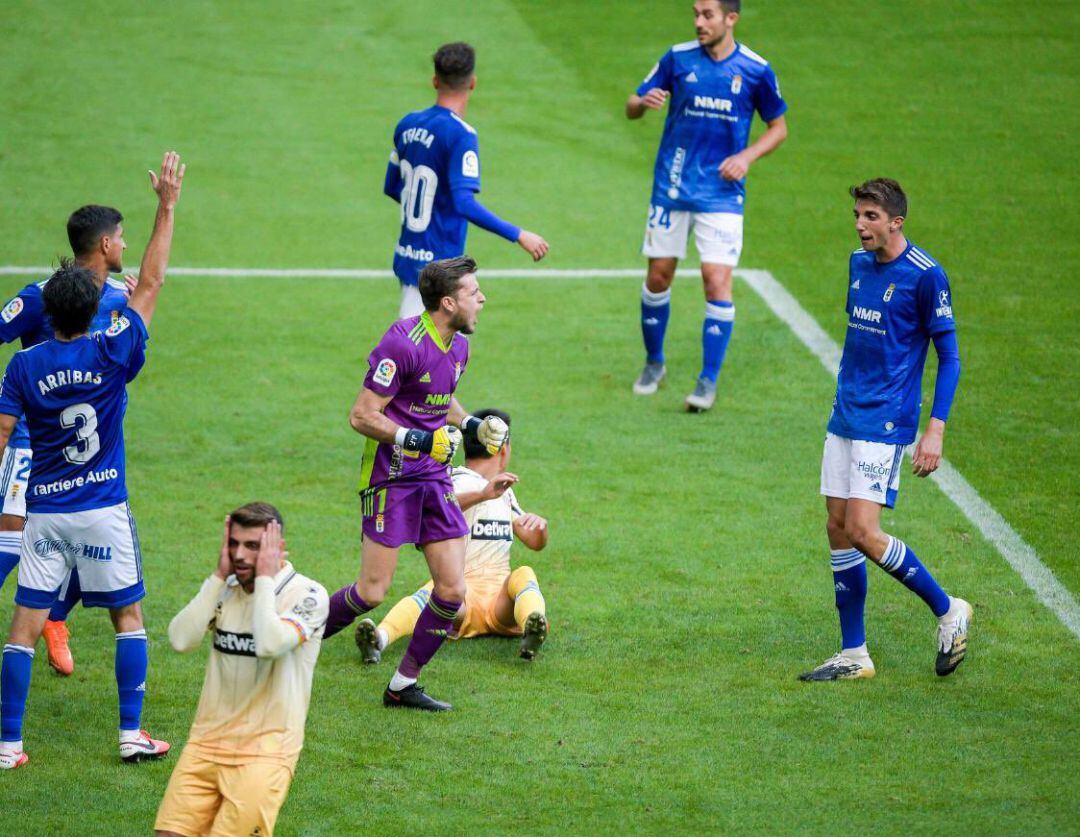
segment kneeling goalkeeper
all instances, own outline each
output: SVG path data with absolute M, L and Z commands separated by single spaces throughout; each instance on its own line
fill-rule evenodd
M 494 455 L 506 441 L 508 427 L 496 417 L 481 419 L 467 415 L 452 395 L 470 357 L 466 335 L 473 333 L 485 299 L 478 286 L 475 261 L 466 256 L 431 262 L 419 275 L 419 290 L 426 309 L 420 316 L 396 321 L 370 355 L 367 376 L 350 413 L 350 425 L 366 438 L 361 475 L 362 541 L 359 579 L 332 594 L 325 636 L 330 637 L 382 602 L 394 576 L 400 546 L 414 543 L 423 549 L 434 584 L 405 655 L 382 697 L 384 705 L 436 711 L 449 710 L 451 705 L 426 695 L 417 682 L 420 670 L 441 647 L 465 596 L 464 563 L 467 525 L 455 495 L 448 466 L 461 439 L 460 429 L 474 434 Z

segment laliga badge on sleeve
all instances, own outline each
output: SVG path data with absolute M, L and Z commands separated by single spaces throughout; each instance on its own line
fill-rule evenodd
M 391 359 L 385 358 L 380 360 L 372 379 L 378 384 L 385 387 L 391 384 L 396 374 L 397 370 L 396 363 Z

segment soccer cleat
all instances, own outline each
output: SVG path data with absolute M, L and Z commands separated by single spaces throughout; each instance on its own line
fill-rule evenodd
M 120 755 L 122 760 L 127 763 L 136 763 L 148 760 L 155 760 L 163 757 L 171 750 L 168 742 L 152 739 L 145 730 L 140 730 L 138 738 L 132 740 L 120 742 Z
M 529 615 L 526 620 L 520 648 L 520 658 L 528 660 L 532 660 L 541 646 L 545 642 L 548 631 L 548 624 L 544 613 L 537 611 Z
M 970 623 L 973 617 L 973 610 L 970 604 L 960 598 L 950 598 L 950 611 L 939 619 L 938 634 L 938 651 L 935 668 L 938 676 L 946 676 L 952 673 L 965 658 L 967 649 L 967 636 Z
M 396 707 L 413 708 L 428 711 L 447 711 L 452 709 L 452 705 L 433 698 L 425 694 L 423 687 L 414 683 L 398 691 L 393 691 L 389 687 L 384 691 L 383 704 L 387 707 Z
M 64 621 L 51 621 L 46 621 L 42 634 L 46 645 L 49 665 L 59 674 L 63 676 L 72 675 L 74 668 L 73 658 L 68 644 L 69 632 Z
M 875 676 L 875 668 L 869 656 L 859 659 L 838 653 L 814 669 L 799 675 L 799 680 L 806 682 L 819 682 L 863 678 L 868 679 Z
M 355 632 L 355 642 L 361 653 L 361 659 L 364 664 L 378 664 L 382 658 L 378 640 L 377 627 L 371 618 L 365 618 L 358 623 Z
M 712 408 L 716 397 L 716 382 L 705 378 L 699 378 L 693 392 L 687 396 L 685 402 L 687 411 L 693 413 L 703 412 Z
M 646 363 L 639 377 L 633 385 L 633 393 L 640 395 L 650 395 L 655 394 L 660 384 L 666 375 L 666 366 L 661 363 Z
M 17 751 L 12 751 L 0 750 L 0 769 L 5 770 L 18 768 L 27 764 L 29 760 L 28 755 L 21 749 Z

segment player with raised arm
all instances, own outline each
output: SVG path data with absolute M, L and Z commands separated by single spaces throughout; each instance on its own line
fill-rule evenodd
M 511 455 L 510 437 L 497 454 L 493 454 L 471 434 L 464 435 L 465 466 L 453 469 L 454 490 L 469 526 L 464 573 L 467 590 L 464 607 L 457 612 L 451 640 L 490 635 L 522 637 L 519 653 L 522 658 L 532 660 L 548 635 L 546 605 L 533 568 L 523 565 L 511 571 L 510 552 L 515 537 L 531 550 L 541 551 L 548 543 L 548 523 L 543 517 L 525 512 L 518 503 L 513 487 L 520 481 L 516 475 L 507 471 Z M 364 663 L 378 663 L 385 648 L 402 637 L 411 635 L 434 585 L 430 580 L 413 595 L 400 600 L 377 625 L 370 619 L 364 619 L 357 625 L 356 638 Z M 477 411 L 477 418 L 497 417 L 510 427 L 510 416 L 505 412 L 494 409 Z
M 399 317 L 419 316 L 425 308 L 418 289 L 418 278 L 425 264 L 464 254 L 469 222 L 519 245 L 537 262 L 548 252 L 548 244 L 542 237 L 500 219 L 475 199 L 480 189 L 480 165 L 477 132 L 464 119 L 470 95 L 476 86 L 475 51 L 469 44 L 459 42 L 442 45 L 433 56 L 436 102 L 432 107 L 405 115 L 396 126 L 383 192 L 401 205 L 401 232 L 392 265 L 402 289 Z
M 944 430 L 959 379 L 960 363 L 950 286 L 945 272 L 935 260 L 904 237 L 907 198 L 897 181 L 880 177 L 851 188 L 856 228 L 862 246 L 850 256 L 846 309 L 848 323 L 833 409 L 828 425 L 821 470 L 821 493 L 826 496 L 827 522 L 836 603 L 842 634 L 842 651 L 799 678 L 810 682 L 874 677 L 875 669 L 866 645 L 864 611 L 867 588 L 866 557 L 870 559 L 927 603 L 938 621 L 936 671 L 941 677 L 950 674 L 965 657 L 972 607 L 964 600 L 947 595 L 907 543 L 881 530 L 881 509 L 895 506 L 903 452 L 915 439 L 919 429 L 922 378 L 929 342 L 933 342 L 939 360 L 931 418 L 913 453 L 913 473 L 924 478 L 936 470 L 941 460 Z
M 98 309 L 90 327 L 91 334 L 104 331 L 117 320 L 136 281 L 130 275 L 124 282 L 109 275 L 122 272 L 122 256 L 126 247 L 121 213 L 114 208 L 88 204 L 72 213 L 67 222 L 67 234 L 76 265 L 91 270 L 100 294 Z M 26 516 L 26 491 L 32 464 L 32 452 L 25 420 L 20 419 L 13 430 L 0 465 L 0 495 L 3 499 L 0 514 L 0 587 L 19 560 L 21 538 Z M 54 329 L 42 303 L 45 281 L 27 285 L 0 310 L 0 343 L 19 341 L 24 349 L 53 338 Z M 52 609 L 43 631 L 50 665 L 61 675 L 70 675 L 75 667 L 68 643 L 67 616 L 79 599 L 78 573 L 74 570 L 64 584 L 60 597 Z
M 369 356 L 369 370 L 350 414 L 350 425 L 366 438 L 361 471 L 362 538 L 360 575 L 356 583 L 341 588 L 332 595 L 325 637 L 330 637 L 382 602 L 393 578 L 401 545 L 416 544 L 422 549 L 435 585 L 402 661 L 384 693 L 383 704 L 437 711 L 451 709 L 449 704 L 430 698 L 416 682 L 420 671 L 442 645 L 466 593 L 463 571 L 467 525 L 455 495 L 448 468 L 465 429 L 495 454 L 507 439 L 508 427 L 496 417 L 478 418 L 466 414 L 453 395 L 470 356 L 466 335 L 473 333 L 485 300 L 476 278 L 476 264 L 468 255 L 429 263 L 420 274 L 419 287 L 425 306 L 424 314 L 396 321 Z
M 696 0 L 693 7 L 697 40 L 673 46 L 655 66 L 626 104 L 626 117 L 635 119 L 670 102 L 655 165 L 653 187 L 642 253 L 649 259 L 641 303 L 641 325 L 647 361 L 632 390 L 639 395 L 653 395 L 666 375 L 664 340 L 670 313 L 671 288 L 679 259 L 685 258 L 687 238 L 692 226 L 700 258 L 705 300 L 705 315 L 702 331 L 703 362 L 694 390 L 685 400 L 688 411 L 708 411 L 715 401 L 717 380 L 733 329 L 735 313 L 732 292 L 732 273 L 742 251 L 745 178 L 753 162 L 776 149 L 786 138 L 785 104 L 772 68 L 766 60 L 734 39 L 734 31 L 742 4 L 737 0 Z M 755 111 L 768 127 L 754 143 L 747 145 Z
M 15 611 L 0 670 L 0 769 L 18 768 L 29 760 L 22 745 L 22 729 L 35 645 L 69 568 L 78 565 L 84 606 L 108 608 L 116 633 L 116 675 L 120 712 L 119 737 L 121 758 L 126 761 L 160 758 L 170 747 L 139 729 L 147 672 L 147 643 L 139 601 L 144 597 L 139 542 L 127 499 L 123 429 L 126 384 L 143 364 L 147 332 L 164 279 L 173 235 L 174 208 L 180 193 L 184 169 L 173 151 L 162 160 L 160 174 L 149 173 L 158 201 L 154 227 L 142 261 L 138 284 L 114 325 L 92 337 L 88 333 L 101 299 L 92 271 L 68 262 L 55 272 L 43 289 L 43 304 L 56 332 L 53 339 L 16 353 L 9 363 L 0 390 L 0 445 L 5 447 L 19 417 L 26 416 L 34 459 L 27 497 L 27 521 L 22 541 Z
M 283 520 L 277 509 L 267 503 L 248 503 L 226 517 L 223 541 L 214 572 L 204 581 L 198 593 L 171 621 L 168 632 L 172 647 L 183 654 L 196 650 L 209 632 L 213 637 L 201 696 L 189 738 L 172 773 L 155 822 L 157 835 L 272 835 L 278 813 L 285 800 L 303 744 L 312 683 L 328 607 L 327 592 L 317 582 L 298 573 L 289 561 L 283 537 Z

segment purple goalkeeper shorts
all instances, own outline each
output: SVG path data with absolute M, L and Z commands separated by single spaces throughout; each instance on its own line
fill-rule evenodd
M 451 480 L 447 478 L 390 484 L 362 496 L 363 536 L 388 547 L 396 547 L 405 544 L 424 544 L 463 537 L 468 534 L 469 529 L 456 498 Z

